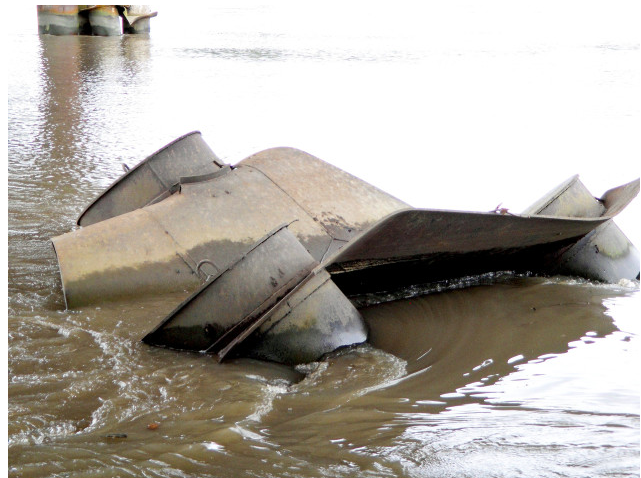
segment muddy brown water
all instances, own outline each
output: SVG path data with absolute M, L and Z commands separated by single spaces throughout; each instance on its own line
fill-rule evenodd
M 121 172 L 120 162 L 134 163 L 190 129 L 206 129 L 214 106 L 226 106 L 220 87 L 241 99 L 235 81 L 246 82 L 253 68 L 277 76 L 281 58 L 269 49 L 236 51 L 230 46 L 213 52 L 155 39 L 151 37 L 95 38 L 54 38 L 22 32 L 9 38 L 15 65 L 9 77 L 8 194 L 8 473 L 14 477 L 227 477 L 235 476 L 322 477 L 512 477 L 516 476 L 639 477 L 639 283 L 605 285 L 564 277 L 545 278 L 502 276 L 461 282 L 451 289 L 362 308 L 370 330 L 369 343 L 337 352 L 315 363 L 294 368 L 240 358 L 219 365 L 210 357 L 149 347 L 139 342 L 186 294 L 150 297 L 65 311 L 55 258 L 48 238 L 71 230 L 79 212 Z M 222 141 L 222 155 L 211 135 L 203 135 L 215 151 L 229 161 L 239 160 L 261 142 L 243 143 L 247 131 Z M 174 84 L 184 77 L 202 77 L 203 104 L 183 104 Z M 328 62 L 338 75 L 351 70 L 350 57 L 345 51 L 339 62 Z M 248 41 L 230 30 L 221 37 L 202 33 L 207 41 Z M 274 39 L 282 54 L 282 41 L 295 53 L 296 42 L 287 36 Z M 377 51 L 354 51 L 377 65 Z M 226 13 L 233 22 L 242 13 L 230 8 Z

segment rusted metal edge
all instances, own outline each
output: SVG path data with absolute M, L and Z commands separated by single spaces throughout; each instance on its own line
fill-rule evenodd
M 134 26 L 136 22 L 146 19 L 156 17 L 158 14 L 158 12 L 152 12 L 152 13 L 140 15 L 130 15 L 127 19 L 129 20 L 130 17 L 136 17 L 131 21 L 129 22 L 131 26 Z
M 416 236 L 412 238 L 415 243 L 405 247 L 405 251 L 400 254 L 394 254 L 383 250 L 375 251 L 376 245 L 390 236 L 390 228 L 399 228 L 397 223 L 414 222 L 415 218 L 443 217 L 458 220 L 460 224 L 467 224 L 469 219 L 476 218 L 484 228 L 491 227 L 497 229 L 508 226 L 521 227 L 537 231 L 537 226 L 548 226 L 549 234 L 540 239 L 530 239 L 530 244 L 520 244 L 519 247 L 527 247 L 569 239 L 582 237 L 610 218 L 605 217 L 593 218 L 569 218 L 546 216 L 503 215 L 491 213 L 480 213 L 423 209 L 411 209 L 392 213 L 362 233 L 322 263 L 324 267 L 332 269 L 331 273 L 340 273 L 340 263 L 386 263 L 407 261 L 434 251 L 429 243 Z M 468 244 L 464 251 L 452 237 L 445 250 L 441 244 L 439 252 L 457 252 L 491 250 L 514 247 L 510 245 L 501 245 L 497 237 L 496 242 L 482 247 L 479 243 L 473 248 Z M 422 228 L 426 233 L 430 233 L 430 228 L 426 225 Z M 559 226 L 564 232 L 557 232 L 555 227 L 549 226 Z M 486 235 L 491 233 L 486 229 Z
M 555 201 L 576 182 L 579 180 L 579 175 L 576 174 L 551 190 L 539 200 L 522 212 L 522 215 L 537 215 L 552 203 Z
M 273 313 L 283 302 L 288 300 L 303 285 L 308 282 L 313 275 L 315 268 L 314 269 L 305 271 L 298 274 L 282 287 L 268 298 L 244 318 L 232 327 L 207 349 L 203 353 L 212 354 L 221 362 L 229 352 L 239 344 L 266 320 L 270 317 Z M 266 304 L 272 304 L 268 308 L 264 308 Z
M 292 289 L 265 312 L 255 316 L 250 315 L 242 324 L 240 322 L 238 329 L 230 330 L 230 336 L 225 338 L 225 346 L 220 349 L 207 350 L 208 353 L 213 353 L 219 362 L 222 362 L 228 354 L 248 337 L 275 313 L 281 306 L 289 301 L 295 294 L 315 277 L 320 272 L 325 269 L 320 265 L 316 267 Z M 329 275 L 328 277 L 318 288 L 330 279 Z
M 211 180 L 224 175 L 231 171 L 230 165 L 226 165 L 217 171 L 200 175 L 180 177 L 180 180 L 161 193 L 144 206 L 144 207 L 152 205 L 157 203 L 178 192 L 179 193 L 183 184 L 192 184 Z
M 281 230 L 292 224 L 295 220 L 288 223 L 284 223 L 272 230 L 255 243 L 248 249 L 229 264 L 226 268 L 222 269 L 216 274 L 209 277 L 208 281 L 181 303 L 155 327 L 143 337 L 142 341 L 148 344 L 148 338 L 161 329 L 169 322 L 173 319 L 173 317 L 189 303 L 205 291 L 206 287 L 225 273 L 231 270 L 253 251 Z
M 164 146 L 148 156 L 143 160 L 134 166 L 130 168 L 97 196 L 82 212 L 76 221 L 79 226 L 83 218 L 87 213 L 91 209 L 128 177 L 144 166 L 150 163 L 157 155 L 170 148 L 177 143 L 186 138 L 193 135 L 201 135 L 201 131 L 195 130 L 179 137 Z M 216 156 L 213 162 L 220 167 L 224 167 L 225 163 L 220 162 Z
M 230 165 L 223 165 L 219 170 L 212 172 L 199 175 L 181 176 L 178 184 L 189 184 L 207 181 L 211 180 L 229 173 L 232 169 Z
M 600 200 L 604 205 L 606 209 L 604 216 L 612 218 L 618 214 L 639 194 L 640 186 L 640 180 L 638 177 L 637 179 L 628 183 L 609 190 L 604 193 Z

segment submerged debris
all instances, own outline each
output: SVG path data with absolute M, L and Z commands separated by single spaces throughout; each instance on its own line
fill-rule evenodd
M 142 339 L 149 344 L 213 354 L 220 360 L 230 355 L 242 355 L 292 364 L 310 362 L 335 349 L 365 341 L 368 333 L 356 307 L 366 297 L 388 300 L 398 297 L 398 291 L 422 290 L 469 281 L 469 277 L 487 277 L 508 271 L 512 274 L 567 274 L 609 282 L 635 279 L 639 273 L 639 252 L 611 220 L 639 193 L 639 179 L 594 198 L 574 175 L 520 215 L 500 206 L 487 213 L 415 209 L 384 192 L 304 152 L 291 148 L 276 148 L 260 152 L 231 167 L 218 159 L 196 131 L 177 139 L 132 168 L 88 206 L 78 219 L 80 229 L 52 239 L 59 263 L 66 303 L 70 307 L 123 297 L 188 289 L 196 291 Z

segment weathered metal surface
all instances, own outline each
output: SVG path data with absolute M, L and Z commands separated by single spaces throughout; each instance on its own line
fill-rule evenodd
M 261 175 L 244 167 L 209 181 L 183 185 L 179 194 L 175 194 L 158 203 L 52 239 L 57 255 L 68 308 L 103 300 L 131 296 L 194 289 L 205 279 L 197 274 L 196 267 L 201 260 L 210 260 L 218 271 L 225 269 L 231 261 L 279 224 L 299 219 L 291 225 L 291 229 L 317 257 L 322 256 L 331 241 L 322 227 L 310 218 L 277 187 Z M 208 265 L 206 269 L 209 273 L 212 266 Z
M 609 219 L 563 252 L 556 263 L 548 272 L 569 275 L 575 275 L 590 279 L 614 283 L 622 279 L 633 279 L 639 276 L 639 252 L 613 221 Z M 535 214 L 543 214 L 553 216 L 571 216 L 612 218 L 627 206 L 639 193 L 639 179 L 607 191 L 600 199 L 595 199 L 575 176 L 569 180 L 572 186 L 568 188 L 561 186 L 541 199 L 538 204 L 546 204 L 543 208 L 533 207 L 527 210 Z M 575 191 L 582 191 L 578 195 Z
M 410 207 L 405 203 L 369 184 L 329 164 L 293 148 L 274 148 L 249 157 L 241 162 L 240 166 L 249 167 L 263 175 L 285 192 L 306 214 L 323 227 L 333 241 L 332 247 L 325 253 L 325 257 L 344 245 L 370 226 L 389 213 Z
M 490 213 L 481 213 L 415 209 L 394 213 L 381 221 L 342 249 L 326 266 L 331 267 L 335 266 L 345 269 L 363 268 L 373 263 L 397 262 L 417 256 L 439 253 L 465 253 L 483 251 L 495 251 L 528 247 L 582 237 L 606 220 L 602 218 L 588 219 L 571 219 L 533 216 L 505 215 Z
M 577 276 L 610 283 L 616 283 L 623 279 L 631 280 L 639 277 L 640 253 L 620 229 L 612 220 L 608 220 L 580 240 L 565 252 L 559 259 L 558 266 L 549 272 L 554 273 Z
M 160 324 L 142 339 L 146 344 L 216 354 L 220 361 L 233 350 L 244 346 L 243 341 L 251 336 L 248 355 L 284 363 L 299 363 L 312 361 L 337 348 L 366 341 L 367 332 L 359 313 L 331 281 L 325 270 L 313 270 L 317 263 L 290 232 L 283 226 L 259 241 L 228 268 L 203 286 L 179 306 Z
M 579 175 L 575 175 L 564 182 L 545 195 L 531 206 L 521 213 L 524 215 L 544 215 L 560 217 L 560 216 L 585 218 L 586 217 L 600 217 L 605 211 L 605 206 L 592 195 L 579 179 Z
M 339 348 L 365 342 L 367 338 L 368 332 L 360 313 L 332 281 L 328 273 L 320 267 L 307 281 L 286 300 L 281 301 L 275 309 L 272 315 L 239 345 L 237 353 L 245 356 L 288 364 L 306 363 L 318 360 L 322 356 Z
M 581 271 L 582 276 L 602 280 L 606 277 L 633 278 L 638 274 L 638 253 L 632 245 L 620 240 L 603 249 L 614 251 L 609 257 L 603 256 L 604 261 L 616 256 L 617 260 L 610 263 L 611 273 L 607 275 L 589 272 L 585 266 L 590 260 L 583 261 L 582 269 L 570 267 L 571 262 L 565 254 L 576 244 L 582 249 L 580 239 L 607 222 L 638 194 L 638 180 L 609 191 L 601 201 L 584 195 L 583 186 L 573 177 L 564 186 L 556 189 L 528 212 L 541 211 L 559 213 L 562 217 L 425 210 L 410 210 L 397 212 L 382 220 L 323 263 L 340 289 L 350 296 L 394 290 L 414 285 L 497 271 L 560 273 L 559 264 L 564 264 L 568 273 Z M 572 201 L 563 195 L 567 190 L 582 211 L 592 211 L 597 217 L 571 218 L 577 213 L 572 208 Z M 605 269 L 603 265 L 595 265 L 595 270 Z M 608 237 L 614 234 L 614 229 L 609 229 Z M 601 234 L 601 244 L 606 236 Z
M 38 29 L 38 34 L 65 35 L 78 35 L 82 30 L 87 21 L 83 16 L 79 15 L 79 7 L 76 5 L 37 5 Z
M 395 290 L 415 285 L 498 271 L 545 271 L 555 263 L 554 255 L 575 242 L 605 221 L 601 218 L 591 220 L 559 218 L 425 210 L 409 210 L 392 214 L 345 247 L 324 264 L 339 288 L 349 296 Z
M 92 35 L 101 36 L 117 36 L 122 35 L 123 31 L 122 24 L 122 20 L 115 5 L 92 5 L 82 11 L 87 15 L 91 30 Z
M 233 327 L 242 322 L 261 315 L 296 286 L 318 264 L 284 225 L 256 243 L 225 270 L 219 273 L 180 305 L 157 327 L 143 338 L 145 343 L 178 349 L 204 351 L 208 349 Z
M 162 195 L 171 191 L 180 181 L 182 177 L 215 173 L 221 170 L 224 165 L 209 147 L 202 138 L 200 132 L 195 131 L 182 136 L 151 155 L 128 171 L 98 196 L 81 214 L 77 222 L 80 226 L 87 226 L 143 207 Z
M 99 301 L 146 294 L 158 294 L 169 291 L 192 290 L 204 280 L 196 273 L 196 265 L 205 258 L 214 262 L 219 270 L 226 268 L 230 261 L 279 224 L 294 221 L 289 228 L 317 261 L 389 212 L 409 207 L 402 202 L 371 186 L 304 152 L 290 148 L 275 148 L 252 156 L 227 173 L 204 181 L 182 184 L 180 191 L 159 202 L 91 225 L 52 239 L 58 259 L 67 306 L 74 307 Z M 112 193 L 118 199 L 123 193 Z M 150 193 L 140 202 L 147 201 Z

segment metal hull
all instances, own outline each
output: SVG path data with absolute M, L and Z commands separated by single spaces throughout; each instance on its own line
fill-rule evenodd
M 195 131 L 180 137 L 154 153 L 131 169 L 123 165 L 128 171 L 104 191 L 82 212 L 77 222 L 79 226 L 88 226 L 135 210 L 158 201 L 177 191 L 178 184 L 185 181 L 184 177 L 204 177 L 220 172 L 224 165 L 204 141 L 199 131 Z
M 195 270 L 201 260 L 208 260 L 219 270 L 225 269 L 233 259 L 279 224 L 292 222 L 290 229 L 315 259 L 319 262 L 385 215 L 408 206 L 395 198 L 304 152 L 290 148 L 276 148 L 251 156 L 223 174 L 202 181 L 181 183 L 174 193 L 159 202 L 141 208 L 137 205 L 153 195 L 149 194 L 130 206 L 139 208 L 52 239 L 58 260 L 67 307 L 75 307 L 105 300 L 173 291 L 194 290 L 205 278 Z M 98 203 L 126 201 L 131 196 L 117 191 L 119 185 L 125 186 L 126 181 L 120 181 L 89 210 L 103 209 Z M 82 225 L 88 216 L 85 212 L 79 221 Z
M 595 199 L 575 176 L 550 192 L 522 215 L 428 210 L 409 210 L 393 213 L 356 238 L 323 264 L 336 284 L 350 297 L 391 292 L 412 286 L 501 271 L 522 273 L 575 275 L 594 280 L 616 282 L 622 279 L 635 279 L 639 273 L 639 252 L 611 220 L 639 193 L 639 180 L 609 191 L 599 200 Z
M 313 361 L 337 348 L 363 342 L 367 339 L 366 327 L 358 311 L 331 281 L 329 276 L 308 253 L 284 225 L 259 241 L 234 262 L 230 267 L 210 280 L 180 305 L 160 324 L 143 338 L 144 342 L 153 345 L 212 354 L 221 360 L 240 351 L 244 355 L 291 364 Z
M 415 209 L 362 181 L 302 151 L 291 148 L 275 148 L 250 156 L 235 166 L 224 165 L 195 132 L 167 145 L 124 175 L 94 201 L 79 218 L 80 229 L 52 239 L 58 259 L 67 306 L 73 307 L 105 300 L 188 289 L 196 291 L 143 339 L 147 344 L 211 354 L 220 359 L 240 355 L 292 364 L 312 361 L 337 348 L 365 341 L 368 333 L 356 306 L 372 295 L 391 301 L 402 289 L 500 271 L 546 274 L 566 273 L 609 282 L 639 277 L 639 253 L 611 220 L 639 193 L 639 179 L 610 191 L 596 200 L 576 177 L 568 179 L 521 215 Z

